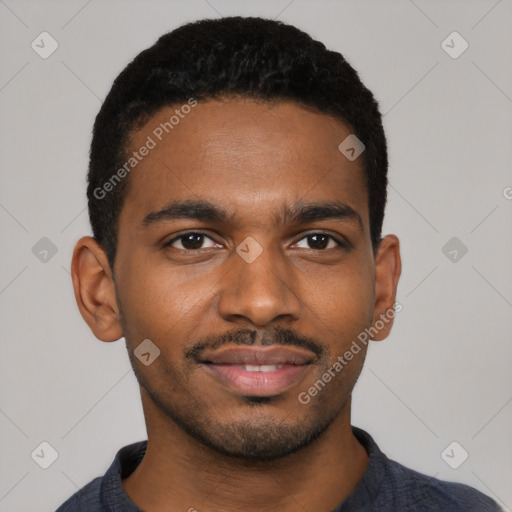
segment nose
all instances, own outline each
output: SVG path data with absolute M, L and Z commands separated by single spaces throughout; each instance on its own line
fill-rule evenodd
M 300 318 L 301 302 L 296 289 L 297 280 L 292 266 L 280 252 L 267 247 L 261 253 L 255 260 L 249 263 L 236 252 L 225 263 L 231 266 L 231 270 L 223 280 L 217 307 L 220 315 L 224 320 L 237 323 L 250 324 L 257 327 L 265 327 L 277 320 L 284 321 L 289 323 Z

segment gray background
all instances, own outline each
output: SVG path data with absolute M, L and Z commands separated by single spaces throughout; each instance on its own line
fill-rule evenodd
M 73 297 L 69 268 L 74 241 L 89 231 L 85 195 L 87 159 L 92 122 L 117 73 L 140 51 L 153 43 L 159 35 L 191 19 L 237 14 L 276 18 L 296 25 L 345 55 L 380 102 L 390 147 L 390 197 L 385 230 L 401 237 L 404 268 L 397 299 L 403 304 L 390 339 L 371 346 L 367 363 L 355 392 L 353 423 L 368 430 L 389 456 L 423 473 L 475 486 L 512 511 L 512 371 L 512 269 L 512 170 L 512 55 L 512 0 L 490 1 L 313 1 L 287 0 L 240 2 L 221 0 L 167 1 L 42 1 L 0 0 L 2 63 L 0 70 L 1 144 L 0 222 L 2 237 L 0 288 L 1 355 L 0 406 L 0 512 L 48 511 L 107 468 L 119 447 L 146 437 L 136 381 L 131 372 L 123 341 L 107 344 L 95 340 L 80 316 Z M 50 58 L 42 59 L 30 45 L 45 30 L 60 44 Z M 45 440 L 58 452 L 58 459 L 47 469 L 42 469 L 30 455 Z M 470 45 L 456 60 L 447 54 L 440 43 L 456 30 Z M 455 470 L 440 455 L 455 440 L 469 453 L 469 458 Z M 44 254 L 43 236 L 51 240 L 58 252 Z M 456 446 L 449 460 L 460 461 L 462 450 Z M 460 239 L 459 247 L 442 248 L 453 237 Z M 462 41 L 448 39 L 448 44 L 460 50 Z M 39 462 L 51 455 L 39 449 Z M 463 257 L 460 242 L 469 250 Z

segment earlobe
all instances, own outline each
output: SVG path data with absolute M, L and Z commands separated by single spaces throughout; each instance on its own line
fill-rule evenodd
M 108 342 L 117 340 L 123 336 L 114 284 L 110 267 L 104 249 L 91 237 L 87 236 L 82 238 L 76 243 L 72 259 L 71 272 L 75 297 L 80 313 L 96 337 L 102 341 Z
M 394 319 L 395 313 L 396 293 L 401 271 L 401 262 L 399 240 L 395 235 L 387 235 L 382 240 L 379 246 L 375 260 L 376 271 L 375 278 L 375 298 L 372 325 L 374 334 L 371 338 L 376 341 L 380 341 L 384 339 L 389 335 Z

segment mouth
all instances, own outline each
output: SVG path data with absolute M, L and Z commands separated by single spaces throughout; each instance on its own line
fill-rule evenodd
M 198 361 L 217 383 L 240 395 L 264 397 L 276 396 L 284 393 L 295 386 L 304 379 L 306 373 L 317 357 L 311 351 L 295 347 L 274 346 L 261 346 L 242 347 L 225 346 L 220 349 L 204 354 Z

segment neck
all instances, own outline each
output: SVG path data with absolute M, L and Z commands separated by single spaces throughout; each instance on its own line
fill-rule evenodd
M 328 512 L 337 507 L 354 489 L 366 470 L 368 455 L 352 433 L 350 422 L 350 400 L 324 433 L 315 441 L 295 453 L 274 461 L 248 461 L 222 455 L 206 447 L 191 437 L 179 427 L 149 409 L 155 406 L 143 399 L 144 409 L 147 420 L 148 444 L 146 453 L 138 468 L 122 483 L 131 500 L 145 512 L 180 510 L 206 512 L 252 510 L 258 509 L 283 512 L 296 511 L 299 503 L 301 509 Z

